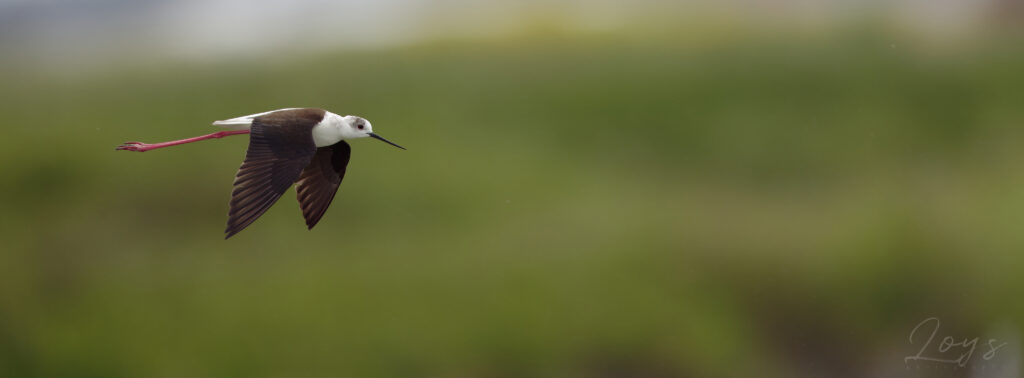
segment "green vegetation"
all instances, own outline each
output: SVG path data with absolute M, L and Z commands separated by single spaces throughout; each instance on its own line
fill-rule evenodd
M 903 357 L 917 352 L 906 336 L 924 318 L 938 316 L 952 336 L 1007 338 L 991 327 L 1024 322 L 1024 255 L 1024 127 L 1024 53 L 1018 40 L 945 50 L 911 49 L 877 37 L 743 39 L 712 45 L 570 37 L 490 43 L 445 43 L 383 51 L 346 52 L 285 62 L 210 65 L 168 64 L 113 69 L 85 77 L 12 70 L 1 73 L 4 135 L 0 140 L 0 238 L 0 377 L 371 377 L 820 376 L 833 370 L 864 376 L 903 369 Z M 370 118 L 377 132 L 410 149 L 404 152 L 372 140 L 355 141 L 348 176 L 328 213 L 314 231 L 306 231 L 291 192 L 247 230 L 227 241 L 221 240 L 231 183 L 248 141 L 241 136 L 143 153 L 113 151 L 124 140 L 155 142 L 214 132 L 213 120 L 289 106 L 312 106 Z

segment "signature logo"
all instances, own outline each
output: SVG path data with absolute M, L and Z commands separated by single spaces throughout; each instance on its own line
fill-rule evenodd
M 966 367 L 971 360 L 979 346 L 980 339 L 976 337 L 972 339 L 966 337 L 959 339 L 949 336 L 944 336 L 938 344 L 933 344 L 940 328 L 941 322 L 936 316 L 921 321 L 910 333 L 909 340 L 911 345 L 917 345 L 919 342 L 921 346 L 916 355 L 905 357 L 905 363 L 909 364 L 910 361 L 927 361 L 935 363 L 955 365 L 961 367 Z M 984 361 L 988 361 L 995 357 L 998 350 L 1009 343 L 989 338 L 986 343 L 981 344 L 984 353 L 981 357 Z M 926 340 L 924 334 L 928 335 Z M 928 334 L 929 328 L 931 332 Z

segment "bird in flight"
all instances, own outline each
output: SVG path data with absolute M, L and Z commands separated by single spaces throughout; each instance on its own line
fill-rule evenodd
M 351 150 L 345 140 L 367 137 L 375 138 L 399 148 L 404 148 L 372 132 L 372 127 L 369 121 L 361 117 L 351 115 L 341 116 L 322 109 L 310 108 L 287 108 L 218 121 L 212 123 L 228 130 L 186 139 L 152 144 L 137 142 L 126 142 L 115 149 L 141 152 L 209 139 L 241 134 L 251 134 L 245 158 L 235 177 L 225 233 L 225 240 L 243 230 L 270 208 L 292 184 L 296 184 L 297 197 L 309 230 L 318 223 L 333 199 L 344 176 Z

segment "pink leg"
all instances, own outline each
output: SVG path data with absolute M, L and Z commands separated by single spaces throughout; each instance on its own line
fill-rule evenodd
M 189 143 L 209 139 L 221 138 L 225 136 L 244 134 L 248 134 L 250 130 L 232 130 L 230 131 L 222 131 L 210 134 L 179 140 L 150 144 L 139 142 L 126 142 L 116 148 L 116 150 L 123 150 L 143 152 L 155 149 Z

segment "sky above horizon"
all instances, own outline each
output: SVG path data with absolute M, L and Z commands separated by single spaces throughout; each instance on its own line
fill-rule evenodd
M 769 2 L 750 0 L 709 1 L 699 0 L 677 2 L 600 0 L 522 1 L 485 0 L 470 2 L 455 0 L 420 1 L 408 0 L 298 0 L 285 3 L 237 0 L 157 0 L 140 2 L 131 0 L 0 0 L 0 47 L 9 52 L 7 59 L 61 65 L 72 59 L 76 64 L 134 57 L 199 61 L 259 56 L 283 49 L 301 51 L 392 46 L 439 38 L 481 39 L 521 32 L 538 24 L 570 31 L 619 31 L 636 25 L 682 27 L 691 22 L 704 22 L 702 14 L 713 14 L 719 19 L 741 19 L 743 23 L 772 22 L 781 25 L 797 23 L 830 25 L 862 15 L 873 15 L 937 32 L 960 29 L 984 16 L 996 0 L 961 1 L 953 0 L 902 0 L 894 2 L 849 0 L 818 1 L 802 0 L 777 0 Z

